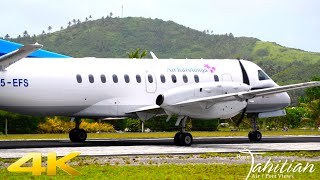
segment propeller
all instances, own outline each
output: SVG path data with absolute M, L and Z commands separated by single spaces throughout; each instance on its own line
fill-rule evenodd
M 239 127 L 240 124 L 243 120 L 247 109 L 247 105 L 242 111 L 240 118 L 236 121 L 236 127 Z M 246 99 L 246 103 L 248 104 L 248 99 Z
M 238 59 L 239 64 L 242 72 L 243 82 L 244 83 L 248 85 L 250 85 L 250 81 L 247 73 L 240 59 Z M 236 121 L 236 125 L 238 128 L 240 124 L 243 120 L 247 109 L 247 105 L 242 111 L 240 118 Z M 248 99 L 245 100 L 247 104 L 248 106 Z

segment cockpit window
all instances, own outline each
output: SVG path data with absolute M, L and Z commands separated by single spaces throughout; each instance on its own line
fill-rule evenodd
M 267 80 L 271 78 L 263 71 L 261 70 L 258 70 L 258 74 L 259 80 Z

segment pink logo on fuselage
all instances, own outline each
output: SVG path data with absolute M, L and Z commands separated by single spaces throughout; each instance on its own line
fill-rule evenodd
M 212 68 L 210 65 L 206 64 L 203 66 L 208 69 L 211 73 L 214 73 L 216 69 L 216 68 L 212 66 Z

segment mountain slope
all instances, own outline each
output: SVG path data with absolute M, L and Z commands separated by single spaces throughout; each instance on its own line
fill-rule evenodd
M 165 21 L 158 19 L 135 18 L 130 17 L 126 18 L 108 18 L 85 22 L 71 26 L 63 30 L 48 34 L 40 35 L 33 37 L 27 37 L 10 40 L 25 44 L 38 42 L 44 45 L 45 49 L 76 57 L 126 57 L 126 52 L 133 51 L 137 48 L 145 49 L 149 51 L 153 51 L 159 58 L 206 58 L 210 59 L 217 58 L 238 58 L 247 59 L 258 63 L 270 76 L 275 77 L 275 80 L 282 83 L 288 81 L 288 75 L 295 71 L 295 69 L 305 69 L 306 66 L 311 73 L 304 73 L 297 75 L 290 75 L 290 80 L 294 82 L 300 82 L 315 75 L 320 75 L 320 66 L 314 64 L 319 64 L 320 60 L 320 53 L 311 53 L 296 49 L 288 48 L 269 42 L 263 42 L 255 38 L 241 37 L 235 37 L 231 34 L 219 35 L 212 35 L 189 28 L 175 23 L 171 21 Z

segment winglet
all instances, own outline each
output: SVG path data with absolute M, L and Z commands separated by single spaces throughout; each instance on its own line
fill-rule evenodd
M 155 54 L 151 51 L 150 52 L 150 53 L 153 59 L 158 59 Z
M 14 63 L 18 61 L 23 58 L 24 58 L 33 52 L 38 50 L 39 49 L 40 49 L 44 46 L 37 43 L 33 44 L 25 45 L 16 50 L 11 52 L 11 53 L 6 54 L 0 57 L 0 71 L 2 71 Z

